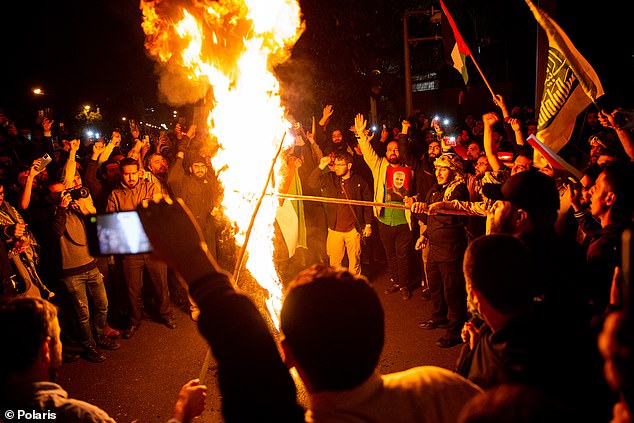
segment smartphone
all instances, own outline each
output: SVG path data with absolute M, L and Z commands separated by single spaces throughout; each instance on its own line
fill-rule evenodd
M 453 147 L 457 146 L 457 142 L 455 137 L 453 136 L 445 136 L 444 138 L 444 142 L 446 146 L 450 146 Z
M 42 157 L 38 159 L 37 163 L 35 164 L 35 168 L 38 172 L 43 170 L 52 160 L 51 156 L 47 153 L 45 153 Z
M 498 151 L 497 154 L 498 158 L 502 161 L 512 161 L 514 156 L 513 152 Z
M 86 226 L 89 251 L 92 256 L 135 254 L 149 253 L 153 250 L 151 244 L 144 230 L 140 219 L 136 211 L 124 211 L 119 212 L 90 215 L 86 216 Z

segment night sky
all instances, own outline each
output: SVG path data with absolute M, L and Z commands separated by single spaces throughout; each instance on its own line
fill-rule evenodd
M 66 1 L 37 1 L 15 3 L 4 11 L 2 77 L 0 88 L 0 104 L 10 113 L 26 118 L 37 109 L 46 106 L 52 107 L 57 115 L 74 113 L 84 104 L 99 104 L 105 114 L 134 114 L 146 107 L 158 105 L 153 63 L 145 55 L 140 11 L 136 1 L 114 0 Z M 380 0 L 302 0 L 300 4 L 306 20 L 307 30 L 297 44 L 290 61 L 278 70 L 290 112 L 302 119 L 311 114 L 319 114 L 324 104 L 334 103 L 346 118 L 355 112 L 367 110 L 372 69 L 380 69 L 383 87 L 382 95 L 397 109 L 403 109 L 403 50 L 402 11 L 440 6 L 434 1 Z M 514 86 L 512 103 L 527 104 L 534 100 L 535 72 L 535 41 L 536 23 L 523 0 L 447 0 L 446 4 L 487 76 L 494 84 L 508 82 Z M 634 38 L 622 7 L 623 1 L 608 0 L 590 9 L 579 6 L 580 1 L 551 1 L 558 9 L 553 16 L 596 70 L 607 93 L 618 95 L 621 102 L 631 102 L 634 97 L 633 67 Z M 47 92 L 45 98 L 34 98 L 30 90 L 39 85 Z M 471 84 L 482 84 L 475 70 L 470 67 Z

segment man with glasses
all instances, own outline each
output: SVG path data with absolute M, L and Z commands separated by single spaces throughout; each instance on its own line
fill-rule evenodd
M 326 251 L 331 266 L 341 266 L 346 252 L 348 257 L 348 268 L 351 274 L 361 275 L 361 236 L 365 238 L 371 236 L 371 227 L 372 211 L 370 207 L 350 204 L 336 204 L 326 203 L 325 207 L 328 230 L 326 245 Z M 350 153 L 335 153 L 332 165 L 330 156 L 322 157 L 318 166 L 310 175 L 308 181 L 309 186 L 320 189 L 320 195 L 324 197 L 352 200 L 372 201 L 372 194 L 370 188 L 366 181 L 358 175 L 351 172 L 352 158 Z

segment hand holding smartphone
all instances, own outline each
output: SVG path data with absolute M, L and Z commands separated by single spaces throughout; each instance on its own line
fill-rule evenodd
M 86 227 L 88 239 L 88 244 L 90 255 L 95 256 L 148 253 L 152 251 L 152 246 L 144 230 L 137 212 L 135 211 L 124 211 L 120 212 L 91 215 L 87 216 L 86 221 Z
M 38 173 L 39 172 L 43 171 L 46 167 L 52 160 L 51 156 L 47 153 L 45 153 L 41 158 L 37 159 L 37 161 L 35 165 L 35 169 Z

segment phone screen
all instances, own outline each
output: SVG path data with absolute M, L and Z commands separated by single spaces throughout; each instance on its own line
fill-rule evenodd
M 448 146 L 454 147 L 457 146 L 457 142 L 455 138 L 454 137 L 446 136 L 443 138 L 445 145 Z
M 120 212 L 92 215 L 87 216 L 87 227 L 89 248 L 90 254 L 94 256 L 148 253 L 152 251 L 152 246 L 144 230 L 137 212 L 135 211 Z

